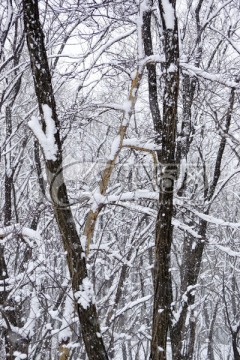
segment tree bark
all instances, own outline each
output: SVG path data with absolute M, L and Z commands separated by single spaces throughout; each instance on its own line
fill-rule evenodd
M 167 334 L 170 326 L 171 316 L 172 290 L 170 266 L 171 267 L 172 223 L 173 211 L 173 198 L 174 182 L 177 170 L 175 160 L 177 111 L 179 84 L 179 60 L 178 29 L 177 20 L 175 12 L 175 1 L 170 1 L 174 16 L 173 25 L 169 23 L 164 10 L 164 3 L 159 0 L 159 6 L 162 23 L 163 33 L 163 46 L 166 62 L 162 65 L 164 86 L 163 103 L 162 132 L 161 136 L 162 148 L 160 157 L 161 167 L 160 192 L 159 201 L 160 205 L 157 217 L 156 229 L 155 248 L 154 281 L 154 295 L 153 318 L 152 332 L 151 353 L 150 358 L 154 360 L 165 360 L 167 356 Z
M 160 111 L 158 101 L 157 79 L 156 68 L 156 63 L 147 63 L 148 79 L 149 101 L 150 109 L 152 117 L 154 128 L 156 134 L 156 138 L 155 140 L 157 144 L 161 144 L 162 128 L 162 124 Z M 152 0 L 149 3 L 149 9 L 143 13 L 143 19 L 143 29 L 142 27 L 143 40 L 145 55 L 149 56 L 153 55 L 153 50 L 151 30 L 151 21 L 152 13 L 151 8 L 153 4 Z M 160 161 L 160 153 L 158 150 L 158 157 Z
M 233 348 L 234 360 L 240 360 L 240 356 L 237 345 L 237 339 L 238 333 L 236 332 L 232 334 L 232 346 Z
M 100 335 L 100 327 L 96 307 L 93 299 L 89 297 L 89 302 L 88 306 L 83 306 L 78 301 L 78 297 L 76 293 L 80 291 L 83 284 L 83 280 L 88 277 L 86 265 L 85 254 L 80 241 L 71 209 L 69 203 L 67 191 L 62 172 L 62 146 L 60 136 L 60 125 L 56 109 L 56 105 L 52 87 L 51 76 L 49 69 L 46 50 L 44 43 L 44 35 L 39 19 L 38 0 L 23 0 L 24 22 L 25 30 L 27 37 L 27 43 L 30 57 L 35 89 L 41 117 L 43 130 L 45 133 L 46 125 L 44 118 L 43 105 L 48 105 L 52 112 L 52 116 L 57 130 L 54 136 L 57 147 L 56 160 L 45 159 L 48 181 L 50 186 L 54 212 L 62 238 L 63 245 L 67 255 L 67 262 L 72 284 L 73 292 L 75 296 L 75 304 L 80 322 L 81 326 L 81 331 L 89 360 L 106 360 L 108 358 L 102 337 Z M 64 203 L 64 207 L 60 206 Z

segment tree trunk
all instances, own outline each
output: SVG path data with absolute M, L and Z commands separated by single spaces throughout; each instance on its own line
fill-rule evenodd
M 156 69 L 156 65 L 153 61 L 153 63 L 147 63 L 148 79 L 149 100 L 149 104 L 153 122 L 154 128 L 156 134 L 156 138 L 155 140 L 157 144 L 161 144 L 162 128 L 162 124 L 159 106 L 158 101 L 157 78 Z M 144 47 L 145 55 L 149 56 L 153 55 L 153 50 L 151 30 L 151 17 L 152 13 L 151 8 L 154 2 L 151 0 L 149 4 L 149 9 L 143 13 L 143 26 L 142 30 Z M 160 162 L 160 153 L 158 150 L 158 158 Z
M 178 94 L 179 86 L 179 59 L 178 36 L 178 29 L 177 20 L 175 12 L 175 1 L 170 1 L 172 9 L 173 20 L 169 23 L 168 15 L 164 13 L 164 3 L 159 0 L 159 6 L 162 23 L 163 33 L 163 46 L 166 62 L 162 65 L 164 86 L 163 103 L 162 132 L 161 136 L 162 144 L 162 148 L 160 156 L 161 168 L 160 193 L 159 200 L 160 205 L 157 217 L 156 229 L 155 248 L 154 281 L 154 296 L 153 319 L 152 333 L 151 352 L 150 358 L 154 360 L 165 360 L 167 356 L 167 334 L 170 326 L 171 314 L 172 293 L 171 274 L 170 270 L 171 264 L 172 227 L 173 207 L 173 200 L 174 180 L 176 179 L 177 171 L 175 161 L 176 135 Z
M 23 2 L 25 31 L 27 35 L 27 43 L 30 56 L 35 89 L 41 117 L 43 130 L 45 132 L 47 125 L 44 118 L 44 114 L 43 105 L 47 105 L 51 112 L 51 116 L 55 124 L 57 130 L 54 135 L 55 143 L 57 146 L 56 158 L 50 159 L 45 156 L 45 160 L 53 205 L 55 215 L 61 235 L 65 252 L 66 250 L 68 267 L 72 283 L 72 287 L 75 298 L 75 304 L 80 322 L 81 326 L 81 331 L 89 360 L 106 360 L 108 358 L 102 338 L 96 308 L 93 297 L 89 296 L 87 306 L 83 305 L 79 298 L 81 292 L 86 290 L 84 285 L 88 278 L 86 265 L 85 254 L 80 242 L 72 212 L 70 208 L 67 191 L 62 172 L 62 146 L 60 138 L 60 125 L 56 110 L 56 105 L 52 87 L 51 78 L 44 41 L 44 34 L 39 20 L 38 1 L 34 0 L 24 0 Z
M 234 333 L 233 335 L 232 333 L 232 344 L 234 356 L 234 360 L 240 360 L 240 356 L 237 345 L 237 337 L 238 333 Z

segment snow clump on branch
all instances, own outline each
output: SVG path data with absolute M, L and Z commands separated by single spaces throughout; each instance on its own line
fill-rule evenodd
M 77 300 L 78 304 L 79 304 L 85 309 L 87 309 L 90 305 L 95 303 L 95 298 L 92 284 L 88 277 L 87 277 L 85 278 L 84 278 L 82 283 L 80 286 L 80 290 L 75 293 L 75 296 Z
M 38 140 L 43 150 L 46 160 L 56 160 L 57 146 L 55 142 L 54 134 L 57 132 L 54 121 L 52 118 L 52 111 L 50 107 L 46 104 L 45 103 L 42 107 L 44 116 L 44 120 L 46 125 L 46 129 L 44 133 L 37 117 L 33 116 L 31 120 L 28 123 L 29 126 Z

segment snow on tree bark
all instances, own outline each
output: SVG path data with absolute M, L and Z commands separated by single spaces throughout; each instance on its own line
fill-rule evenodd
M 34 0 L 23 0 L 25 32 L 26 30 L 28 48 L 30 57 L 36 95 L 37 97 L 42 124 L 42 130 L 46 137 L 50 121 L 55 123 L 54 130 L 50 136 L 54 136 L 54 144 L 52 140 L 50 146 L 57 146 L 57 152 L 54 148 L 49 158 L 45 151 L 45 160 L 49 184 L 51 184 L 54 177 L 62 166 L 62 146 L 60 136 L 60 126 L 57 114 L 55 100 L 52 87 L 51 76 L 48 64 L 47 54 L 44 43 L 44 36 L 39 17 L 38 2 Z M 63 245 L 67 254 L 67 262 L 71 278 L 73 293 L 79 293 L 87 276 L 87 272 L 85 256 L 77 231 L 70 205 L 63 208 L 57 204 L 60 198 L 60 203 L 69 204 L 67 191 L 62 173 L 60 173 L 60 179 L 58 179 L 59 188 L 51 187 L 54 211 L 59 228 L 62 237 Z M 76 297 L 75 302 L 81 327 L 81 331 L 89 359 L 94 360 L 104 360 L 108 358 L 102 338 L 97 335 L 101 332 L 95 303 L 89 298 L 88 306 L 84 306 Z M 48 116 L 51 111 L 51 120 Z M 46 108 L 48 112 L 46 115 Z
M 178 25 L 175 10 L 175 1 L 159 1 L 159 8 L 162 22 L 163 40 L 163 48 L 165 61 L 162 65 L 164 94 L 163 92 L 163 106 L 162 125 L 159 116 L 157 127 L 155 124 L 155 129 L 161 130 L 160 136 L 162 148 L 159 157 L 162 175 L 160 181 L 159 207 L 156 225 L 155 252 L 154 277 L 154 294 L 153 317 L 152 332 L 151 353 L 150 358 L 154 360 L 165 360 L 167 355 L 167 335 L 170 328 L 171 320 L 172 287 L 171 280 L 171 251 L 173 228 L 172 230 L 173 208 L 173 198 L 174 182 L 177 174 L 172 177 L 169 171 L 171 167 L 176 174 L 176 160 L 175 154 L 176 144 L 177 114 L 179 83 L 179 60 Z M 145 45 L 145 49 L 151 52 L 151 43 L 146 38 Z M 149 75 L 154 77 L 154 70 L 149 70 Z M 152 111 L 153 119 L 156 119 L 156 111 Z M 156 88 L 152 90 L 156 98 Z M 149 18 L 145 19 L 149 22 Z

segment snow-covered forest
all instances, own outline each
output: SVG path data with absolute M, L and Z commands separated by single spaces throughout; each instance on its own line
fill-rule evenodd
M 0 312 L 0 359 L 17 360 L 240 360 L 240 106 L 239 102 L 240 72 L 240 0 L 0 0 Z

